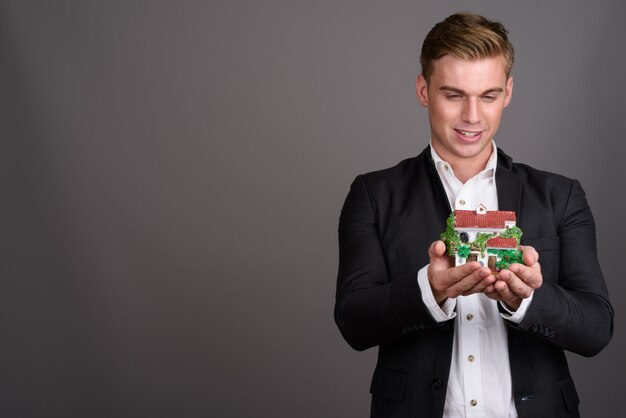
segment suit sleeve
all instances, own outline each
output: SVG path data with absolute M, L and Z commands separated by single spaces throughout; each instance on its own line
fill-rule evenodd
M 390 279 L 386 260 L 379 235 L 380 226 L 368 191 L 363 176 L 358 176 L 352 185 L 341 212 L 339 224 L 339 266 L 335 307 L 335 320 L 344 338 L 354 349 L 362 350 L 401 338 L 424 329 L 435 327 L 439 325 L 430 315 L 423 302 L 417 280 L 417 270 L 406 275 Z
M 548 260 L 539 259 L 542 271 L 546 270 L 542 287 L 536 290 L 531 304 L 519 328 L 563 349 L 587 356 L 594 356 L 607 345 L 611 338 L 613 330 L 613 312 L 604 280 L 597 257 L 594 221 L 583 190 L 578 181 L 573 180 L 568 197 L 558 225 L 558 244 L 555 249 L 555 256 L 548 255 Z M 553 269 L 555 278 L 550 277 L 551 266 L 547 262 L 558 263 L 558 269 Z

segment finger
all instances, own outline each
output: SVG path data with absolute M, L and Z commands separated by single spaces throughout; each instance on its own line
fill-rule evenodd
M 467 296 L 471 294 L 484 292 L 487 287 L 491 286 L 496 280 L 493 274 L 489 274 L 488 276 L 484 278 L 477 284 L 472 288 L 464 292 L 463 291 L 463 296 Z
M 498 292 L 494 290 L 487 292 L 488 291 L 482 292 L 489 298 L 497 301 L 501 300 L 501 297 Z
M 535 289 L 540 287 L 542 283 L 542 279 L 541 270 L 539 263 L 535 263 L 532 267 L 525 266 L 519 263 L 511 264 L 508 269 L 512 272 L 525 283 L 532 288 Z
M 479 263 L 477 263 L 479 267 L 473 271 L 469 274 L 462 277 L 455 283 L 448 288 L 446 292 L 449 297 L 456 297 L 463 294 L 476 286 L 483 280 L 487 278 L 492 274 L 489 269 L 480 267 Z M 463 269 L 459 269 L 459 271 Z
M 430 266 L 434 271 L 438 271 L 450 269 L 453 265 L 451 257 L 447 256 L 445 243 L 439 240 L 432 243 L 428 249 L 428 253 L 430 261 Z
M 437 240 L 432 243 L 429 248 L 428 251 L 429 256 L 431 259 L 434 258 L 442 257 L 445 253 L 446 249 L 446 246 L 444 242 L 440 240 Z
M 485 288 L 483 292 L 486 296 L 494 300 L 498 301 L 502 299 L 501 295 L 500 294 L 496 289 L 496 285 L 499 281 L 497 278 L 496 281 L 490 285 Z
M 484 293 L 488 295 L 498 293 L 496 292 L 495 291 L 494 287 L 495 281 L 494 283 L 486 287 L 483 292 Z
M 499 280 L 494 284 L 494 288 L 496 292 L 497 292 L 500 298 L 504 300 L 509 299 L 511 298 L 512 294 L 509 287 L 507 283 L 501 280 Z
M 498 292 L 499 296 L 499 300 L 511 309 L 516 310 L 520 303 L 520 298 L 516 297 L 516 296 L 511 290 L 509 286 L 505 283 L 500 281 L 496 287 L 496 291 Z
M 486 277 L 490 274 L 490 270 L 483 267 L 478 261 L 474 261 L 455 267 L 449 271 L 451 279 L 454 281 L 459 281 L 477 272 L 483 271 L 485 273 L 479 279 Z
M 519 249 L 522 253 L 522 257 L 523 263 L 527 266 L 531 266 L 536 263 L 539 259 L 539 255 L 537 251 L 531 246 L 526 246 L 520 245 Z
M 429 268 L 433 277 L 446 289 L 478 271 L 483 270 L 490 271 L 487 269 L 483 269 L 479 262 L 471 262 L 460 266 L 454 267 L 447 266 L 441 263 L 431 262 Z M 488 272 L 481 277 L 477 280 L 487 276 Z
M 509 292 L 518 298 L 525 299 L 529 297 L 533 290 L 534 289 L 529 286 L 521 279 L 510 270 L 504 270 L 500 272 L 499 277 L 503 283 L 507 287 Z M 501 287 L 496 287 L 497 290 L 501 290 Z M 496 283 L 497 286 L 500 283 Z
M 447 270 L 453 267 L 452 258 L 446 254 L 446 246 L 444 242 L 440 240 L 432 242 L 428 249 L 428 254 L 430 262 L 430 267 L 437 271 L 442 270 Z

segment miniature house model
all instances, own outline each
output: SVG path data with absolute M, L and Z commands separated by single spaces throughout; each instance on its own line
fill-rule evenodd
M 476 211 L 456 210 L 451 216 L 448 222 L 448 232 L 441 235 L 448 248 L 448 253 L 455 257 L 455 265 L 461 265 L 473 261 L 477 261 L 495 271 L 506 268 L 512 263 L 521 262 L 521 254 L 518 249 L 520 239 L 522 232 L 516 225 L 516 216 L 514 211 L 488 211 L 484 205 L 480 205 Z

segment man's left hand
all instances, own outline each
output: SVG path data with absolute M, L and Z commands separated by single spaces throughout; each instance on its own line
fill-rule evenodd
M 514 311 L 518 309 L 523 299 L 527 298 L 531 295 L 533 291 L 541 286 L 543 281 L 539 261 L 539 256 L 536 250 L 530 246 L 520 246 L 519 248 L 522 253 L 522 259 L 524 264 L 515 263 L 510 265 L 508 269 L 501 270 L 497 276 L 496 282 L 484 289 L 484 293 L 490 298 L 501 301 Z

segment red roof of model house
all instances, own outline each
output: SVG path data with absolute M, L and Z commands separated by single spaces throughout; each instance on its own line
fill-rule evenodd
M 505 229 L 505 222 L 509 221 L 516 222 L 516 216 L 514 211 L 489 211 L 483 214 L 479 214 L 475 211 L 461 210 L 457 210 L 454 212 L 455 216 L 455 226 L 458 228 L 492 228 Z
M 487 247 L 492 248 L 510 248 L 515 249 L 517 246 L 517 242 L 515 238 L 505 238 L 495 237 L 497 238 L 492 238 L 487 241 Z

